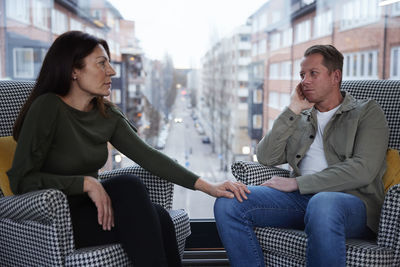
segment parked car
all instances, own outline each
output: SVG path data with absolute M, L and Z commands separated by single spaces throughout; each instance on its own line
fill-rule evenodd
M 202 143 L 206 144 L 210 144 L 211 142 L 210 138 L 206 136 L 207 137 L 203 137 L 202 139 Z

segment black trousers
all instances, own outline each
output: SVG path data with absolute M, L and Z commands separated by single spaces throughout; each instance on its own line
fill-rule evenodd
M 181 262 L 173 222 L 167 211 L 159 205 L 151 202 L 146 188 L 139 178 L 132 175 L 121 175 L 103 181 L 102 184 L 111 199 L 114 212 L 114 217 L 115 227 L 110 231 L 106 231 L 98 224 L 96 207 L 87 194 L 68 197 L 74 234 L 74 239 L 76 248 L 102 245 L 114 243 L 121 243 L 128 256 L 135 266 L 158 266 L 181 266 Z

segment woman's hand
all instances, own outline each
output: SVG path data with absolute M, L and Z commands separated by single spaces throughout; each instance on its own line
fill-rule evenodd
M 98 180 L 93 177 L 89 176 L 84 176 L 84 192 L 87 192 L 89 196 L 94 203 L 97 208 L 98 216 L 98 223 L 103 226 L 103 230 L 111 230 L 111 227 L 114 227 L 114 218 L 113 211 L 111 203 L 111 200 L 101 184 Z
M 196 190 L 202 191 L 212 196 L 217 197 L 224 197 L 231 198 L 236 197 L 241 203 L 243 199 L 247 199 L 246 193 L 249 194 L 250 192 L 246 185 L 240 182 L 229 181 L 229 180 L 223 182 L 217 183 L 210 183 L 199 177 L 194 186 Z

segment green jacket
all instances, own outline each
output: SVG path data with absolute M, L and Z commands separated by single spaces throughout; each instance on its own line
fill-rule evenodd
M 360 198 L 366 204 L 367 218 L 367 224 L 373 231 L 378 232 L 380 210 L 384 199 L 384 190 L 382 180 L 386 167 L 386 152 L 388 144 L 388 126 L 383 112 L 375 100 L 356 100 L 347 93 L 341 92 L 345 96 L 342 104 L 325 127 L 323 140 L 325 156 L 328 164 L 327 168 L 314 174 L 302 176 L 298 166 L 314 139 L 317 127 L 317 120 L 315 108 L 303 111 L 298 116 L 287 107 L 276 120 L 271 131 L 258 143 L 257 152 L 258 161 L 265 165 L 272 166 L 287 163 L 293 168 L 292 177 L 296 177 L 300 194 L 313 194 L 325 191 L 349 193 Z

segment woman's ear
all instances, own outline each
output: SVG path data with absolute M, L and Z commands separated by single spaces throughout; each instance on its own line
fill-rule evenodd
M 72 80 L 77 80 L 78 76 L 78 72 L 75 68 L 72 72 L 71 77 Z

